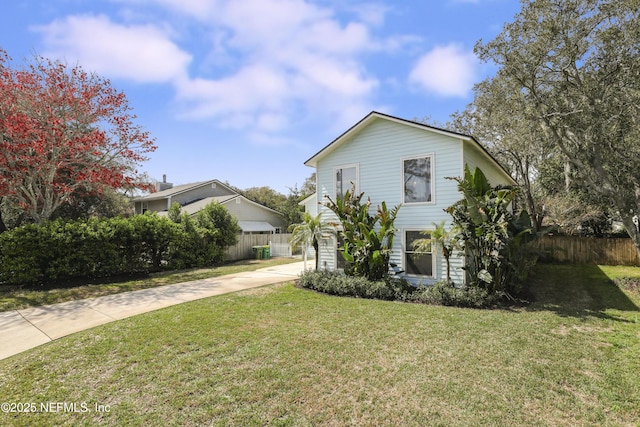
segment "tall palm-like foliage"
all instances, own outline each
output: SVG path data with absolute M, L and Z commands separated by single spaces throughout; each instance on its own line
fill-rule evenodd
M 292 231 L 292 235 L 289 242 L 294 248 L 302 244 L 304 251 L 304 255 L 306 258 L 306 247 L 309 245 L 313 246 L 315 253 L 315 267 L 317 270 L 318 266 L 319 242 L 326 235 L 335 235 L 335 228 L 322 220 L 322 213 L 319 213 L 314 217 L 306 211 L 303 216 L 303 222 L 294 226 Z
M 466 256 L 466 269 L 470 285 L 481 287 L 492 293 L 499 292 L 510 294 L 517 294 L 524 279 L 536 260 L 527 244 L 537 237 L 532 231 L 530 218 L 525 210 L 518 216 L 513 215 L 509 207 L 518 192 L 514 187 L 492 187 L 483 172 L 477 167 L 472 174 L 466 165 L 464 179 L 454 178 L 458 183 L 458 189 L 465 197 L 445 210 L 453 216 L 454 223 L 459 229 L 460 242 Z
M 328 201 L 325 205 L 334 212 L 339 218 L 342 228 L 341 234 L 344 240 L 342 248 L 342 255 L 346 262 L 345 273 L 349 275 L 365 277 L 370 280 L 380 280 L 388 274 L 389 268 L 389 260 L 395 234 L 394 222 L 400 208 L 400 204 L 389 210 L 384 200 L 378 207 L 375 216 L 368 213 L 371 203 L 370 199 L 363 203 L 362 201 L 364 194 L 354 195 L 355 188 L 346 191 L 344 197 L 333 200 L 327 196 Z
M 414 241 L 414 250 L 417 252 L 430 252 L 433 245 L 434 245 L 441 249 L 446 262 L 446 283 L 453 286 L 453 282 L 450 277 L 450 258 L 454 251 L 458 246 L 459 230 L 456 226 L 448 230 L 445 227 L 445 221 L 442 221 L 438 224 L 433 223 L 434 230 L 422 233 L 428 237 Z

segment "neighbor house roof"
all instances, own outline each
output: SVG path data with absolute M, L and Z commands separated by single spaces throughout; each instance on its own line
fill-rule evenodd
M 243 202 L 252 204 L 268 211 L 281 215 L 282 213 L 268 207 L 255 202 L 243 196 L 236 194 L 232 195 L 218 196 L 204 198 L 181 206 L 181 212 L 185 212 L 190 215 L 194 215 L 198 212 L 206 207 L 210 202 L 217 202 L 223 205 L 228 203 L 236 199 L 241 199 Z M 167 215 L 168 211 L 157 212 L 161 215 Z
M 367 126 L 376 120 L 386 120 L 414 127 L 419 129 L 426 130 L 440 134 L 454 137 L 474 145 L 482 152 L 485 157 L 504 173 L 513 184 L 517 184 L 510 175 L 495 159 L 474 137 L 460 133 L 439 128 L 374 111 L 373 111 L 366 116 L 310 158 L 304 164 L 311 167 L 317 167 L 318 162 L 327 155 L 335 150 Z
M 189 215 L 194 215 L 198 212 L 206 207 L 210 203 L 215 201 L 221 204 L 225 203 L 240 196 L 236 195 L 229 195 L 225 196 L 208 197 L 182 206 L 181 207 L 181 212 L 185 212 Z M 161 214 L 166 215 L 168 211 L 163 211 L 158 213 Z
M 271 232 L 275 232 L 275 227 L 265 221 L 238 221 L 238 225 L 243 232 L 264 232 L 266 231 Z
M 214 184 L 221 186 L 225 188 L 234 193 L 237 193 L 225 184 L 216 179 L 213 180 L 205 181 L 175 186 L 169 189 L 152 193 L 147 195 L 134 198 L 134 201 L 146 201 L 159 200 L 166 199 L 193 189 Z

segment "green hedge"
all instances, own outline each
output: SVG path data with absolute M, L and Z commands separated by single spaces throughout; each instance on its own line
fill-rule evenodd
M 237 228 L 235 220 L 221 205 L 205 211 L 200 221 L 186 217 L 178 223 L 154 214 L 137 215 L 130 218 L 91 219 L 74 221 L 56 220 L 37 225 L 25 225 L 0 234 L 0 284 L 20 285 L 46 283 L 75 278 L 96 278 L 137 274 L 166 269 L 197 267 L 215 265 L 223 261 L 226 247 L 235 243 Z
M 456 288 L 441 282 L 431 286 L 412 286 L 407 280 L 389 277 L 378 281 L 370 281 L 362 277 L 348 276 L 339 272 L 323 270 L 309 270 L 301 274 L 297 282 L 298 287 L 309 289 L 333 295 L 386 300 L 392 300 L 437 305 L 478 308 L 492 307 L 500 303 L 500 297 L 494 294 L 489 294 L 486 290 L 475 287 Z
M 387 278 L 377 281 L 371 281 L 363 277 L 355 276 L 348 276 L 341 273 L 324 270 L 309 270 L 302 273 L 297 283 L 301 287 L 333 295 L 386 300 L 402 300 L 407 299 L 409 294 L 415 289 L 405 280 L 392 278 Z

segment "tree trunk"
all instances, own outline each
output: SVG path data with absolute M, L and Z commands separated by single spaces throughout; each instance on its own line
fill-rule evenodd
M 1 209 L 0 211 L 0 233 L 7 231 L 7 229 L 6 224 L 5 224 L 3 219 Z
M 4 199 L 4 197 L 0 197 L 0 233 L 2 233 L 8 230 L 8 229 L 5 223 L 4 224 L 4 219 L 2 214 L 2 210 Z
M 623 224 L 626 230 L 634 244 L 639 255 L 640 255 L 640 232 L 637 225 L 633 221 L 633 215 L 625 214 L 621 215 Z
M 319 256 L 319 245 L 317 240 L 315 239 L 314 238 L 313 245 L 315 252 L 315 269 L 318 270 Z
M 572 181 L 571 176 L 571 165 L 569 162 L 565 162 L 564 167 L 564 173 L 565 187 L 565 191 L 568 195 L 570 193 Z
M 452 284 L 450 277 L 450 258 L 451 254 L 449 250 L 445 247 L 443 247 L 443 255 L 445 259 L 446 263 L 446 279 L 447 285 L 451 286 Z

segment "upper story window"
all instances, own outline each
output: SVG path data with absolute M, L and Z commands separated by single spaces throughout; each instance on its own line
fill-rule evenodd
M 355 184 L 356 192 L 358 191 L 358 169 L 357 165 L 347 165 L 335 169 L 335 194 L 336 198 L 343 198 L 346 191 L 351 189 Z
M 418 203 L 429 203 L 433 201 L 433 192 L 434 183 L 432 178 L 433 164 L 433 155 L 424 155 L 422 156 L 403 159 L 403 185 L 404 197 L 403 201 L 405 204 Z

